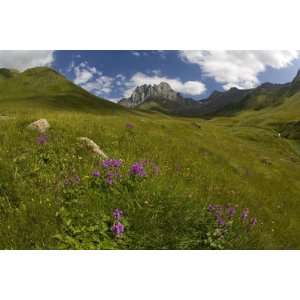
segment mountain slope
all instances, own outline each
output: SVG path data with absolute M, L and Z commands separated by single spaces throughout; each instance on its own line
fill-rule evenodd
M 124 110 L 122 107 L 111 102 L 94 96 L 68 80 L 63 76 L 54 70 L 46 67 L 36 67 L 20 73 L 5 69 L 1 69 L 0 74 L 2 79 L 0 81 L 0 110 L 9 112 L 34 110 L 38 110 L 42 108 L 47 108 L 57 110 L 71 110 L 92 111 L 99 110 L 99 112 Z
M 290 83 L 282 84 L 265 83 L 255 88 L 247 90 L 241 90 L 234 88 L 224 92 L 213 93 L 209 98 L 202 100 L 189 110 L 185 110 L 183 113 L 187 115 L 215 117 L 216 115 L 223 116 L 235 115 L 247 111 L 257 112 L 264 109 L 268 109 L 269 110 L 273 108 L 279 107 L 290 98 L 295 97 L 292 99 L 300 99 L 300 69 L 295 78 Z

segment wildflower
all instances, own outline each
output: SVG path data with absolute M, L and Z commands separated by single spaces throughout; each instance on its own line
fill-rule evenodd
M 211 212 L 215 209 L 213 208 L 215 208 L 213 204 L 209 204 L 208 207 L 208 211 Z
M 126 126 L 127 129 L 133 129 L 134 127 L 135 126 L 131 123 L 127 123 Z
M 92 174 L 93 177 L 100 177 L 100 172 L 97 170 L 95 170 Z
M 245 221 L 248 217 L 249 213 L 249 209 L 247 208 L 246 208 L 242 211 L 241 216 L 242 221 Z
M 225 221 L 224 220 L 220 215 L 216 215 L 217 222 L 219 226 L 224 226 L 225 225 Z
M 130 173 L 132 175 L 142 177 L 146 176 L 146 171 L 145 173 L 144 167 L 142 163 L 137 163 L 139 162 L 135 163 L 131 166 Z
M 254 218 L 251 218 L 250 222 L 250 226 L 253 227 L 257 224 L 257 220 L 256 217 L 252 217 Z
M 118 221 L 121 220 L 122 216 L 123 218 L 123 211 L 117 208 L 117 210 L 116 208 L 113 212 L 113 215 L 114 219 Z
M 108 185 L 112 185 L 114 182 L 113 178 L 114 180 L 114 174 L 112 172 L 108 172 L 106 178 L 106 180 L 105 180 Z
M 112 159 L 107 159 L 102 162 L 102 166 L 104 169 L 113 168 L 117 168 L 121 167 L 122 163 L 122 160 Z
M 125 229 L 125 227 L 122 223 L 118 221 L 119 222 L 115 222 L 111 228 L 111 230 L 116 237 L 117 235 L 117 237 L 123 234 Z
M 48 137 L 45 135 L 42 135 L 38 136 L 36 140 L 37 142 L 37 144 L 42 145 L 46 144 L 48 141 Z
M 229 208 L 228 206 L 227 213 L 229 218 L 232 218 L 234 216 L 236 212 L 236 208 L 234 206 L 230 206 Z

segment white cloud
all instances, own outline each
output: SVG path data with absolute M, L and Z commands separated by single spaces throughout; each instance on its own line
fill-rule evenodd
M 145 84 L 150 84 L 148 85 L 158 84 L 162 82 L 166 82 L 176 91 L 184 94 L 193 95 L 199 95 L 203 93 L 206 89 L 205 85 L 199 81 L 189 81 L 183 82 L 177 78 L 170 78 L 163 76 L 156 75 L 150 76 L 140 72 L 134 74 L 126 84 L 125 84 L 127 88 L 124 92 L 124 97 L 129 97 L 133 91 L 136 87 Z
M 252 88 L 259 85 L 258 74 L 265 71 L 267 67 L 271 67 L 277 69 L 283 68 L 289 66 L 293 60 L 300 56 L 298 51 L 262 51 L 257 51 L 181 51 L 180 55 L 183 60 L 189 63 L 193 63 L 199 65 L 199 66 L 206 76 L 213 77 L 218 82 L 222 84 L 224 89 L 228 89 L 232 87 L 242 88 Z
M 74 83 L 79 85 L 87 83 L 90 79 L 92 79 L 94 75 L 98 75 L 101 76 L 102 74 L 101 72 L 97 72 L 96 68 L 94 67 L 90 67 L 87 62 L 83 62 L 76 66 L 73 64 L 75 63 L 71 64 L 71 70 L 73 70 L 75 74 L 75 76 Z
M 125 76 L 121 74 L 117 74 L 116 77 L 118 79 L 121 81 L 125 81 L 126 77 Z
M 30 68 L 40 66 L 51 66 L 54 60 L 54 51 L 34 51 L 36 50 L 30 51 L 16 50 L 12 51 L 0 51 L 0 67 L 4 68 L 8 68 L 17 69 L 21 71 Z
M 90 65 L 85 61 L 77 65 L 75 65 L 73 61 L 68 68 L 69 72 L 74 72 L 74 78 L 73 80 L 75 84 L 79 85 L 83 88 L 90 92 L 99 96 L 102 95 L 107 95 L 111 93 L 114 84 L 115 78 L 109 76 L 105 76 L 102 72 L 97 70 L 96 67 Z M 115 77 L 119 80 L 125 80 L 125 78 L 122 74 L 119 74 Z
M 132 51 L 132 53 L 131 51 L 132 55 L 139 57 L 141 54 L 140 53 L 136 51 Z
M 100 76 L 99 76 L 92 81 L 90 81 L 80 86 L 83 88 L 97 95 L 110 94 L 111 92 L 112 91 L 114 78 L 107 76 L 102 75 Z
M 161 70 L 157 69 L 155 69 L 150 72 L 157 76 L 161 75 L 162 74 Z
M 119 87 L 121 86 L 124 85 L 124 83 L 126 79 L 126 78 L 125 76 L 121 74 L 117 74 L 115 77 L 116 82 L 114 83 Z

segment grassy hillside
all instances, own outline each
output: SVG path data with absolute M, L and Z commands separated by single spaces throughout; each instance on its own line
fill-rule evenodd
M 32 112 L 47 110 L 59 111 L 60 110 L 66 111 L 67 110 L 75 112 L 77 111 L 93 113 L 99 109 L 103 113 L 114 113 L 118 111 L 125 111 L 120 107 L 108 101 L 94 96 L 77 86 L 55 71 L 49 68 L 43 67 L 37 67 L 25 71 L 21 73 L 17 73 L 4 69 L 0 69 L 0 75 L 5 74 L 0 82 L 0 99 L 1 105 L 0 110 L 0 114 L 10 113 L 11 114 L 21 114 L 19 113 L 29 114 Z M 6 74 L 14 74 L 12 76 Z
M 54 72 L 49 75 L 49 69 L 37 69 L 12 78 L 3 91 L 0 80 L 0 113 L 12 118 L 0 120 L 0 249 L 206 249 L 300 249 L 300 145 L 299 141 L 278 136 L 279 126 L 299 119 L 299 94 L 288 97 L 279 105 L 267 107 L 259 110 L 250 109 L 225 117 L 218 117 L 210 119 L 172 117 L 158 113 L 128 112 L 118 106 L 92 96 L 71 84 Z M 80 146 L 77 139 L 84 135 L 95 141 L 110 158 L 122 160 L 122 167 L 105 168 L 100 158 L 95 157 Z M 52 128 L 42 136 L 25 128 L 29 122 L 46 117 Z M 124 212 L 121 222 L 125 227 L 125 233 L 118 235 L 110 228 L 118 223 L 111 214 L 118 208 Z M 40 73 L 34 77 L 32 72 L 44 72 L 48 74 L 45 82 Z M 257 224 L 252 226 L 253 217 L 257 217 Z M 136 171 L 136 163 L 143 169 Z

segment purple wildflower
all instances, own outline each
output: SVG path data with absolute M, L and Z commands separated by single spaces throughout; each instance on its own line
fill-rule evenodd
M 123 234 L 125 229 L 125 227 L 122 223 L 118 221 L 119 222 L 115 222 L 111 228 L 112 231 L 117 237 Z
M 135 176 L 144 177 L 146 176 L 146 171 L 145 173 L 144 167 L 142 163 L 137 162 L 132 165 L 130 170 L 130 174 Z
M 233 218 L 236 213 L 236 208 L 234 206 L 230 206 L 229 208 L 228 206 L 227 213 L 229 218 Z
M 257 220 L 256 217 L 252 217 L 254 218 L 251 218 L 250 222 L 250 226 L 253 227 L 257 224 Z
M 242 221 L 245 221 L 248 217 L 249 213 L 249 209 L 247 208 L 246 208 L 242 211 L 241 216 Z
M 217 214 L 216 216 L 216 220 L 217 220 L 219 226 L 224 226 L 225 225 L 225 221 L 224 220 L 221 216 Z
M 113 168 L 118 168 L 122 166 L 122 160 L 112 159 L 107 159 L 102 162 L 102 165 L 104 169 Z
M 105 180 L 108 185 L 112 185 L 114 182 L 113 178 L 114 180 L 114 174 L 112 172 L 108 172 L 106 178 L 106 180 Z
M 114 219 L 118 221 L 121 220 L 122 216 L 123 218 L 123 211 L 117 208 L 117 210 L 116 208 L 113 212 L 113 215 Z
M 37 144 L 42 145 L 46 144 L 48 141 L 48 137 L 45 135 L 42 135 L 38 136 L 36 140 L 37 142 Z
M 208 207 L 208 211 L 211 212 L 214 210 L 215 206 L 213 204 L 209 204 Z
M 100 177 L 101 174 L 100 173 L 98 170 L 95 170 L 92 174 L 93 177 Z
M 131 123 L 127 123 L 126 126 L 127 129 L 133 129 L 134 127 L 135 126 Z

